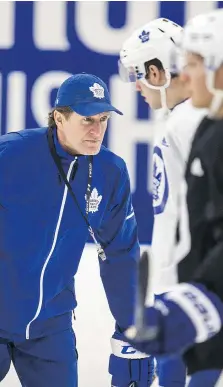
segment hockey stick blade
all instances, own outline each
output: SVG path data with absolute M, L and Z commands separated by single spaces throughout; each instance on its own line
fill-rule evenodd
M 154 339 L 157 335 L 158 331 L 157 327 L 147 327 L 145 319 L 145 305 L 147 296 L 149 293 L 149 287 L 151 282 L 150 279 L 150 258 L 149 254 L 146 250 L 141 256 L 139 261 L 138 270 L 138 279 L 136 299 L 135 316 L 135 326 L 128 329 L 128 334 L 129 338 L 134 338 L 134 340 L 141 341 L 146 340 L 150 340 Z

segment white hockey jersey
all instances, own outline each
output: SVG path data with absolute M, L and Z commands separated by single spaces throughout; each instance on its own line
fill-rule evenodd
M 179 217 L 179 205 L 180 188 L 182 185 L 186 164 L 189 154 L 192 141 L 197 127 L 206 113 L 205 109 L 197 109 L 193 107 L 190 100 L 186 100 L 174 108 L 164 123 L 164 130 L 154 147 L 153 162 L 153 198 L 154 220 L 152 243 L 153 271 L 152 288 L 154 294 L 160 294 L 168 291 L 170 287 L 177 283 L 176 261 L 174 257 L 174 252 L 177 224 Z

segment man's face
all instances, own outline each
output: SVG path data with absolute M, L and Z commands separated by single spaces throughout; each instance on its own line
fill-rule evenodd
M 159 109 L 163 106 L 161 106 L 161 101 L 160 92 L 161 91 L 152 89 L 146 86 L 141 80 L 137 80 L 136 83 L 136 90 L 140 92 L 142 97 L 144 97 L 144 98 L 146 102 L 153 110 Z M 148 73 L 146 76 L 146 82 L 151 85 L 154 86 L 159 87 L 163 86 L 166 82 L 165 74 L 164 71 L 159 70 L 156 66 L 152 65 L 149 68 Z
M 206 82 L 205 69 L 202 58 L 198 55 L 191 53 L 186 53 L 186 65 L 183 71 L 187 76 L 188 80 L 188 88 L 191 94 L 192 103 L 194 107 L 201 108 L 205 108 L 209 107 L 213 96 L 208 90 L 206 86 Z
M 158 90 L 151 89 L 144 84 L 141 80 L 137 80 L 136 83 L 136 89 L 141 95 L 145 100 L 146 103 L 154 110 L 159 109 L 161 108 L 161 104 L 160 91 Z
M 110 114 L 106 112 L 92 116 L 88 117 L 84 117 L 74 112 L 66 119 L 63 115 L 62 122 L 58 127 L 58 136 L 61 143 L 69 151 L 75 154 L 91 155 L 95 155 L 99 153 L 106 129 L 107 129 L 108 120 L 110 116 Z

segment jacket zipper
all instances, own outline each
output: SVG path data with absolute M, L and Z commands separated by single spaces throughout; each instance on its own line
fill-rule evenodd
M 59 213 L 59 215 L 55 231 L 52 245 L 50 251 L 42 268 L 41 274 L 40 277 L 39 289 L 40 289 L 38 306 L 36 312 L 34 316 L 27 325 L 26 328 L 26 339 L 28 340 L 30 337 L 30 326 L 34 320 L 36 320 L 39 315 L 41 311 L 43 299 L 43 283 L 45 271 L 48 264 L 54 251 L 56 244 L 59 232 L 61 222 L 63 214 L 67 196 L 68 190 L 67 186 L 65 185 L 63 196 Z M 71 162 L 67 175 L 67 180 L 69 181 L 72 171 L 74 165 L 77 160 L 77 157 L 75 157 L 74 161 Z

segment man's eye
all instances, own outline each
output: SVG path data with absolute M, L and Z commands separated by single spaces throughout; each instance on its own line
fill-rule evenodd
M 92 121 L 92 118 L 88 117 L 86 117 L 82 120 L 86 123 L 92 123 L 93 119 Z
M 103 118 L 102 116 L 100 120 L 103 122 L 106 121 L 111 117 L 107 116 L 104 116 Z

